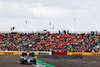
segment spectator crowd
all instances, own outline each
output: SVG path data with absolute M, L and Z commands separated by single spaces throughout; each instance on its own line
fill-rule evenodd
M 42 33 L 19 33 L 15 32 L 7 33 L 0 33 L 0 50 L 3 51 L 25 51 L 29 49 L 29 47 L 27 46 L 32 45 L 31 48 L 34 51 L 60 51 L 65 52 L 63 51 L 74 52 L 100 52 L 100 48 L 96 49 L 93 49 L 93 46 L 97 45 L 100 41 L 100 34 L 96 32 L 95 34 L 94 32 L 88 33 L 69 33 L 69 31 L 65 32 L 67 31 L 60 32 L 60 31 L 57 33 L 52 33 L 48 32 Z

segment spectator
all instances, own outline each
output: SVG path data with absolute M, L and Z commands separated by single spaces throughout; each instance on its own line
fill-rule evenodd
M 48 51 L 52 50 L 56 51 L 60 51 L 65 52 L 63 51 L 76 52 L 96 52 L 100 50 L 92 50 L 92 48 L 90 49 L 91 46 L 95 44 L 95 45 L 99 43 L 100 41 L 100 35 L 98 33 L 94 34 L 93 32 L 87 34 L 83 33 L 80 34 L 76 33 L 70 33 L 70 35 L 68 31 L 67 34 L 65 30 L 64 29 L 63 34 L 59 31 L 59 33 L 55 33 L 51 34 L 50 32 L 42 33 L 15 33 L 17 32 L 13 33 L 0 33 L 0 50 L 7 51 L 24 51 L 28 50 L 28 45 L 31 44 L 32 44 L 32 50 L 37 51 Z M 99 47 L 98 49 L 100 49 Z

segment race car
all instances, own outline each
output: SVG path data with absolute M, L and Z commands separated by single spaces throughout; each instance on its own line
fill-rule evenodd
M 23 52 L 20 58 L 20 64 L 35 64 L 36 66 L 36 60 L 34 56 L 34 53 L 32 52 Z

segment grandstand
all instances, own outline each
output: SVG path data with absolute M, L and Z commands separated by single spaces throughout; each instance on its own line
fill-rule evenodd
M 94 48 L 94 47 L 99 45 L 100 41 L 100 34 L 96 32 L 84 33 L 72 33 L 65 30 L 62 32 L 60 32 L 60 31 L 56 33 L 50 33 L 49 31 L 35 32 L 24 33 L 20 32 L 12 32 L 6 33 L 8 32 L 4 33 L 5 32 L 0 33 L 0 50 L 5 51 L 24 51 L 28 50 L 27 46 L 30 44 L 32 44 L 32 50 L 35 51 L 50 51 L 54 50 L 52 51 L 63 52 L 67 52 L 65 51 L 70 52 L 99 52 L 100 50 L 99 46 L 98 48 Z

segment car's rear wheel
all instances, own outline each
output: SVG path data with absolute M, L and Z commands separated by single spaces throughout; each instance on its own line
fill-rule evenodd
M 32 62 L 32 64 L 35 64 L 36 66 L 36 59 L 34 58 Z
M 24 64 L 23 59 L 20 59 L 20 64 Z

